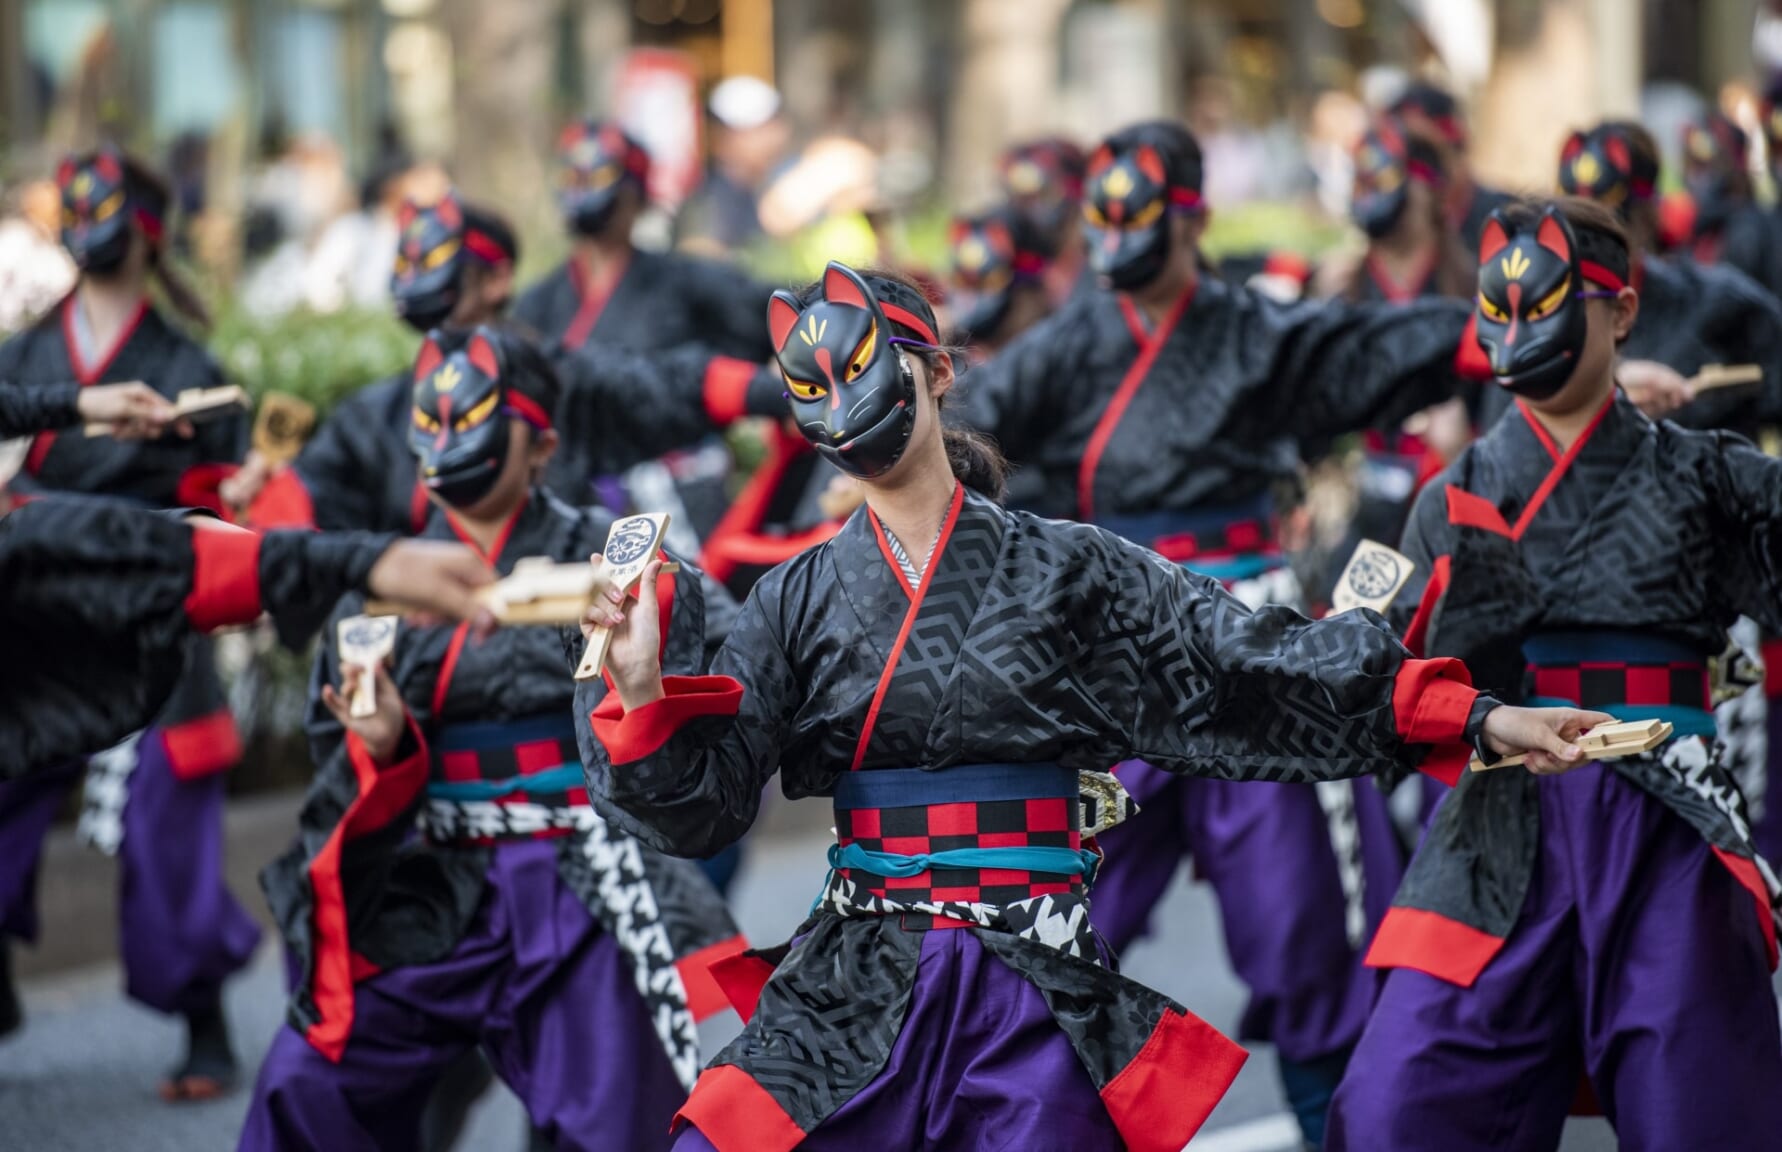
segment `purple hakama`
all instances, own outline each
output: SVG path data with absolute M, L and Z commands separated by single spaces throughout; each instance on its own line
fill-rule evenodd
M 1353 938 L 1346 923 L 1349 900 L 1332 846 L 1331 825 L 1314 785 L 1216 781 L 1173 776 L 1138 760 L 1119 765 L 1118 775 L 1140 806 L 1140 813 L 1098 838 L 1107 856 L 1090 897 L 1092 922 L 1118 953 L 1146 932 L 1150 916 L 1186 855 L 1216 892 L 1230 962 L 1252 995 L 1240 1028 L 1241 1039 L 1274 1042 L 1285 1059 L 1301 1063 L 1348 1050 L 1360 1035 L 1377 982 L 1361 964 L 1361 945 L 1385 913 L 1404 868 L 1384 796 L 1367 781 L 1337 783 L 1352 792 L 1362 878 L 1359 907 L 1361 936 Z
M 625 955 L 560 876 L 555 841 L 504 842 L 492 851 L 485 896 L 467 932 L 444 960 L 389 969 L 356 984 L 352 1031 L 339 1064 L 331 1062 L 288 1025 L 281 1028 L 263 1065 L 239 1145 L 241 1149 L 398 1150 L 419 1147 L 422 1105 L 442 1073 L 463 1053 L 480 1044 L 497 1072 L 522 1101 L 535 1128 L 560 1149 L 646 1150 L 668 1146 L 670 1118 L 686 1094 L 659 1040 Z
M 119 935 L 127 994 L 140 1003 L 164 1013 L 192 1013 L 216 1007 L 223 981 L 246 965 L 258 944 L 261 930 L 226 886 L 222 858 L 225 779 L 215 772 L 184 780 L 175 777 L 160 728 L 151 726 L 137 742 L 138 765 L 130 775 L 120 848 Z M 0 934 L 32 942 L 37 934 L 36 880 L 48 829 L 67 792 L 81 783 L 84 769 L 76 765 L 0 784 Z
M 883 1071 L 804 1139 L 798 1148 L 812 1152 L 925 1147 L 1087 1152 L 1125 1147 L 1104 1102 L 1037 988 L 992 954 L 967 930 L 932 930 L 925 933 L 906 1016 Z M 674 1145 L 675 1152 L 712 1152 L 718 1146 L 689 1124 Z
M 1592 765 L 1537 782 L 1542 832 L 1532 883 L 1512 934 L 1469 989 L 1407 967 L 1391 971 L 1332 1108 L 1327 1147 L 1331 1151 L 1547 1149 L 1557 1147 L 1565 1117 L 1584 1073 L 1626 1150 L 1708 1148 L 1722 1152 L 1776 1148 L 1782 1138 L 1782 1046 L 1765 942 L 1751 896 L 1694 827 L 1610 768 Z

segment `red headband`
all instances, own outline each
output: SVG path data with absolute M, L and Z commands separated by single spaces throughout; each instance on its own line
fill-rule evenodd
M 486 264 L 497 265 L 511 261 L 512 257 L 493 237 L 480 231 L 466 229 L 463 238 L 465 247 Z
M 146 237 L 152 244 L 160 245 L 164 231 L 163 220 L 157 215 L 141 207 L 136 207 L 134 211 L 134 218 Z
M 1173 187 L 1169 189 L 1168 198 L 1171 205 L 1190 210 L 1198 211 L 1203 205 L 1203 199 L 1201 193 L 1197 190 L 1181 187 Z
M 880 308 L 887 318 L 912 330 L 930 344 L 938 345 L 938 340 L 930 324 L 914 313 L 894 304 L 880 301 Z
M 1617 292 L 1628 286 L 1626 281 L 1617 273 L 1611 269 L 1594 261 L 1580 259 L 1579 267 L 1585 279 L 1602 287 Z
M 552 421 L 541 405 L 531 398 L 510 388 L 506 393 L 505 404 L 512 412 L 525 422 L 537 429 L 544 430 L 552 427 Z
M 1012 263 L 1012 269 L 1017 275 L 1037 276 L 1043 273 L 1046 267 L 1046 261 L 1044 257 L 1032 252 L 1016 253 Z
M 1436 169 L 1424 161 L 1412 159 L 1407 161 L 1406 168 L 1409 176 L 1431 186 L 1440 184 L 1440 176 Z

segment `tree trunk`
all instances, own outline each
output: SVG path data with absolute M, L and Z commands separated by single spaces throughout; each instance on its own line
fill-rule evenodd
M 556 127 L 553 97 L 560 0 L 446 0 L 443 13 L 453 42 L 456 70 L 454 81 L 455 170 L 459 186 L 467 197 L 497 207 L 527 231 L 547 226 L 552 218 L 550 166 Z

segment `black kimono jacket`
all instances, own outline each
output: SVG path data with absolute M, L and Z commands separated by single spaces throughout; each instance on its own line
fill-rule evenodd
M 1705 662 L 1724 647 L 1726 629 L 1743 613 L 1772 630 L 1782 626 L 1782 466 L 1735 435 L 1652 423 L 1619 394 L 1572 449 L 1563 453 L 1518 405 L 1420 493 L 1402 548 L 1416 570 L 1390 609 L 1413 652 L 1464 659 L 1482 688 L 1506 699 L 1521 699 L 1536 643 L 1575 649 L 1614 638 L 1637 647 L 1662 645 L 1668 655 L 1632 663 L 1668 663 L 1685 691 L 1705 696 Z M 1373 944 L 1369 964 L 1412 968 L 1467 986 L 1498 951 L 1521 911 L 1540 839 L 1538 780 L 1521 770 L 1465 774 L 1438 813 Z M 1770 881 L 1753 851 L 1738 788 L 1717 761 L 1680 772 L 1656 753 L 1606 764 L 1690 822 L 1757 900 L 1775 960 Z M 1613 683 L 1603 696 L 1578 702 L 1615 711 Z M 1626 706 L 1632 719 L 1651 714 L 1638 702 Z
M 352 985 L 367 972 L 442 959 L 457 944 L 483 895 L 490 837 L 469 835 L 462 808 L 427 797 L 428 785 L 448 778 L 442 739 L 450 726 L 539 725 L 561 716 L 565 743 L 573 742 L 570 706 L 575 687 L 558 628 L 503 628 L 479 644 L 466 641 L 466 628 L 402 623 L 393 656 L 393 675 L 411 715 L 411 732 L 396 764 L 374 769 L 357 739 L 346 735 L 319 699 L 322 685 L 339 681 L 336 628 L 327 628 L 315 667 L 307 725 L 317 770 L 300 818 L 301 842 L 262 873 L 262 885 L 302 974 L 290 1006 L 290 1021 L 324 1054 L 337 1060 L 352 1034 Z M 703 971 L 705 959 L 743 946 L 720 898 L 693 863 L 669 859 L 636 845 L 624 819 L 572 792 L 549 804 L 574 819 L 556 826 L 560 875 L 626 952 L 668 1055 L 689 1085 L 698 1066 L 696 1020 L 723 1002 Z M 603 547 L 611 519 L 600 510 L 572 508 L 536 488 L 492 562 L 504 576 L 529 555 L 579 563 Z M 706 625 L 699 573 L 691 569 L 663 584 L 672 609 L 664 666 L 695 674 L 705 665 Z M 445 512 L 434 511 L 422 537 L 458 539 Z M 335 621 L 362 612 L 362 599 L 349 595 L 336 610 Z M 493 819 L 499 805 L 483 803 L 482 816 Z
M 1073 301 L 966 377 L 967 420 L 993 435 L 1010 459 L 1034 472 L 1042 496 L 1037 512 L 1095 522 L 1238 505 L 1266 496 L 1277 483 L 1297 481 L 1301 444 L 1376 424 L 1391 425 L 1454 394 L 1460 382 L 1456 359 L 1471 312 L 1463 302 L 1437 299 L 1387 306 L 1349 306 L 1319 302 L 1282 304 L 1212 277 L 1202 277 L 1190 301 L 1149 334 L 1126 297 L 1100 291 Z
M 553 361 L 560 376 L 561 398 L 554 420 L 561 442 L 546 471 L 545 485 L 575 503 L 586 502 L 591 476 L 614 472 L 699 440 L 744 413 L 758 366 L 692 347 L 645 355 L 605 344 L 577 350 L 556 349 Z M 420 485 L 410 444 L 413 379 L 405 374 L 374 382 L 343 401 L 289 467 L 272 478 L 253 507 L 252 518 L 264 527 L 312 525 L 327 530 L 361 529 L 417 533 L 430 515 L 431 502 Z M 778 389 L 754 387 L 754 406 L 780 401 Z
M 761 363 L 774 355 L 765 321 L 769 290 L 728 264 L 675 254 L 634 250 L 613 292 L 603 298 L 584 293 L 579 264 L 572 258 L 524 292 L 516 302 L 512 315 L 550 340 L 578 349 L 593 341 L 640 351 L 662 350 L 701 343 L 719 354 Z
M 0 662 L 0 776 L 14 777 L 102 751 L 149 724 L 166 706 L 186 668 L 186 640 L 195 632 L 253 621 L 264 610 L 277 616 L 323 614 L 346 591 L 360 587 L 391 537 L 198 531 L 171 513 L 154 512 L 103 497 L 54 497 L 31 502 L 0 519 L 0 636 L 13 658 Z
M 1696 258 L 1703 263 L 1721 263 L 1742 273 L 1761 286 L 1775 298 L 1782 299 L 1782 212 L 1751 203 L 1735 209 L 1717 235 L 1697 240 L 1693 247 Z
M 1765 373 L 1761 385 L 1728 387 L 1708 391 L 1669 418 L 1688 429 L 1727 429 L 1754 438 L 1761 427 L 1782 422 L 1782 308 L 1760 285 L 1731 268 L 1647 256 L 1641 261 L 1634 285 L 1640 296 L 1640 311 L 1633 330 L 1618 351 L 1622 359 L 1658 361 L 1688 378 L 1708 364 L 1759 364 Z M 1488 429 L 1513 405 L 1513 396 L 1500 387 L 1486 387 L 1478 427 Z
M 62 384 L 39 383 L 10 385 L 0 384 L 0 440 L 65 428 L 79 421 L 78 401 L 79 385 L 73 382 Z
M 78 426 L 38 432 L 20 473 L 8 485 L 13 492 L 30 498 L 59 492 L 108 496 L 155 508 L 199 506 L 221 511 L 216 486 L 234 470 L 245 452 L 248 426 L 244 416 L 234 415 L 200 424 L 190 440 L 171 435 L 148 441 L 121 441 L 108 437 L 86 437 Z M 146 299 L 103 363 L 86 364 L 76 350 L 73 328 L 73 293 L 37 323 L 0 347 L 0 387 L 60 385 L 72 380 L 84 385 L 140 380 L 172 400 L 185 389 L 216 387 L 224 382 L 216 364 L 199 345 L 169 325 Z M 210 642 L 200 636 L 186 639 L 185 674 L 157 722 L 165 738 L 171 766 L 177 777 L 191 778 L 227 769 L 239 759 L 242 744 L 216 671 Z
M 39 433 L 19 477 L 11 485 L 15 492 L 78 492 L 127 498 L 151 507 L 218 506 L 214 490 L 245 453 L 248 427 L 245 417 L 235 416 L 200 424 L 192 440 L 171 436 L 152 441 L 119 441 L 106 437 L 86 437 L 78 431 Z M 147 301 L 108 358 L 99 364 L 84 364 L 74 349 L 71 314 L 76 299 L 71 295 L 35 325 L 0 346 L 0 389 L 20 385 L 60 385 L 73 380 L 82 385 L 141 380 L 171 400 L 182 390 L 217 387 L 224 382 L 216 364 L 200 346 L 168 324 Z
M 1234 779 L 1307 781 L 1413 767 L 1438 742 L 1430 761 L 1455 770 L 1469 752 L 1457 744 L 1476 698 L 1459 663 L 1412 661 L 1379 616 L 1352 614 L 1314 623 L 1283 607 L 1250 611 L 1218 585 L 1100 529 L 1009 511 L 959 488 L 920 585 L 912 593 L 868 509 L 857 510 L 837 536 L 775 569 L 755 586 L 709 677 L 665 677 L 665 699 L 627 714 L 614 694 L 577 690 L 588 788 L 631 815 L 647 842 L 667 852 L 705 854 L 737 839 L 755 819 L 763 788 L 777 770 L 787 797 L 832 796 L 851 770 L 924 769 L 943 787 L 950 769 L 971 764 L 1093 770 L 1137 756 L 1172 771 Z M 767 1133 L 809 1132 L 881 1070 L 896 1040 L 914 976 L 922 931 L 892 915 L 840 915 L 825 906 L 772 971 L 760 960 L 732 999 L 759 1004 L 742 1036 L 720 1054 L 683 1112 L 720 1144 L 779 1149 Z M 989 950 L 1042 991 L 1124 1132 L 1158 1128 L 1141 1143 L 1158 1148 L 1184 1124 L 1179 1147 L 1235 1074 L 1230 1043 L 1163 996 L 1042 941 L 1045 923 L 1073 916 L 1072 898 L 1054 897 L 1024 930 L 971 928 Z M 1158 1067 L 1144 1098 L 1129 1098 L 1115 1082 L 1123 1068 L 1148 1064 L 1179 1040 L 1170 1068 Z M 725 1097 L 761 1099 L 771 1096 L 773 1124 L 753 1127 L 742 1109 L 724 1111 Z M 1172 1096 L 1184 1060 L 1196 1063 L 1204 1082 Z M 751 1078 L 761 1090 L 731 1094 L 737 1074 Z

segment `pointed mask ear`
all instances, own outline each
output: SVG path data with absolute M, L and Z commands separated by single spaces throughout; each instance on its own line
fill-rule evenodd
M 103 178 L 109 182 L 115 182 L 121 179 L 123 175 L 123 169 L 119 154 L 113 149 L 108 147 L 99 151 L 95 159 L 95 168 Z
M 1088 181 L 1093 182 L 1108 168 L 1114 163 L 1115 156 L 1111 146 L 1104 144 L 1099 146 L 1092 154 L 1086 167 L 1086 177 Z
M 1384 150 L 1400 161 L 1406 159 L 1408 152 L 1405 140 L 1390 120 L 1382 120 L 1375 126 L 1375 133 Z
M 414 366 L 413 379 L 417 384 L 426 379 L 443 361 L 444 355 L 435 339 L 429 337 L 424 342 L 419 351 Z
M 1584 152 L 1584 134 L 1575 131 L 1571 136 L 1565 137 L 1565 146 L 1559 149 L 1559 168 L 1564 171 L 1572 166 L 1572 160 L 1577 159 L 1577 153 Z
M 397 223 L 399 232 L 405 232 L 409 226 L 419 216 L 421 208 L 414 200 L 405 198 L 398 211 Z
M 468 347 L 467 356 L 471 363 L 486 376 L 493 380 L 499 380 L 501 376 L 499 356 L 486 330 L 479 328 L 473 336 Z
M 823 279 L 823 291 L 827 302 L 847 304 L 864 309 L 872 310 L 871 293 L 864 281 L 854 270 L 837 262 L 830 262 L 826 267 Z
M 1498 212 L 1492 211 L 1481 233 L 1479 259 L 1480 265 L 1488 262 L 1507 246 L 1509 241 L 1506 227 L 1502 218 Z
M 1612 136 L 1606 141 L 1605 151 L 1610 159 L 1622 173 L 1631 173 L 1633 168 L 1631 153 L 1626 141 L 1621 136 Z
M 1149 145 L 1143 145 L 1135 151 L 1135 162 L 1140 171 L 1157 184 L 1167 184 L 1165 167 L 1162 158 L 1155 148 Z
M 783 290 L 773 292 L 768 308 L 768 319 L 772 343 L 776 353 L 782 348 L 797 324 L 801 310 L 797 297 Z
M 1553 207 L 1549 206 L 1543 213 L 1536 235 L 1537 242 L 1566 262 L 1571 262 L 1574 247 L 1570 231 L 1563 218 Z
M 435 211 L 447 227 L 455 231 L 461 228 L 463 223 L 463 217 L 460 205 L 455 195 L 449 192 L 433 207 Z

